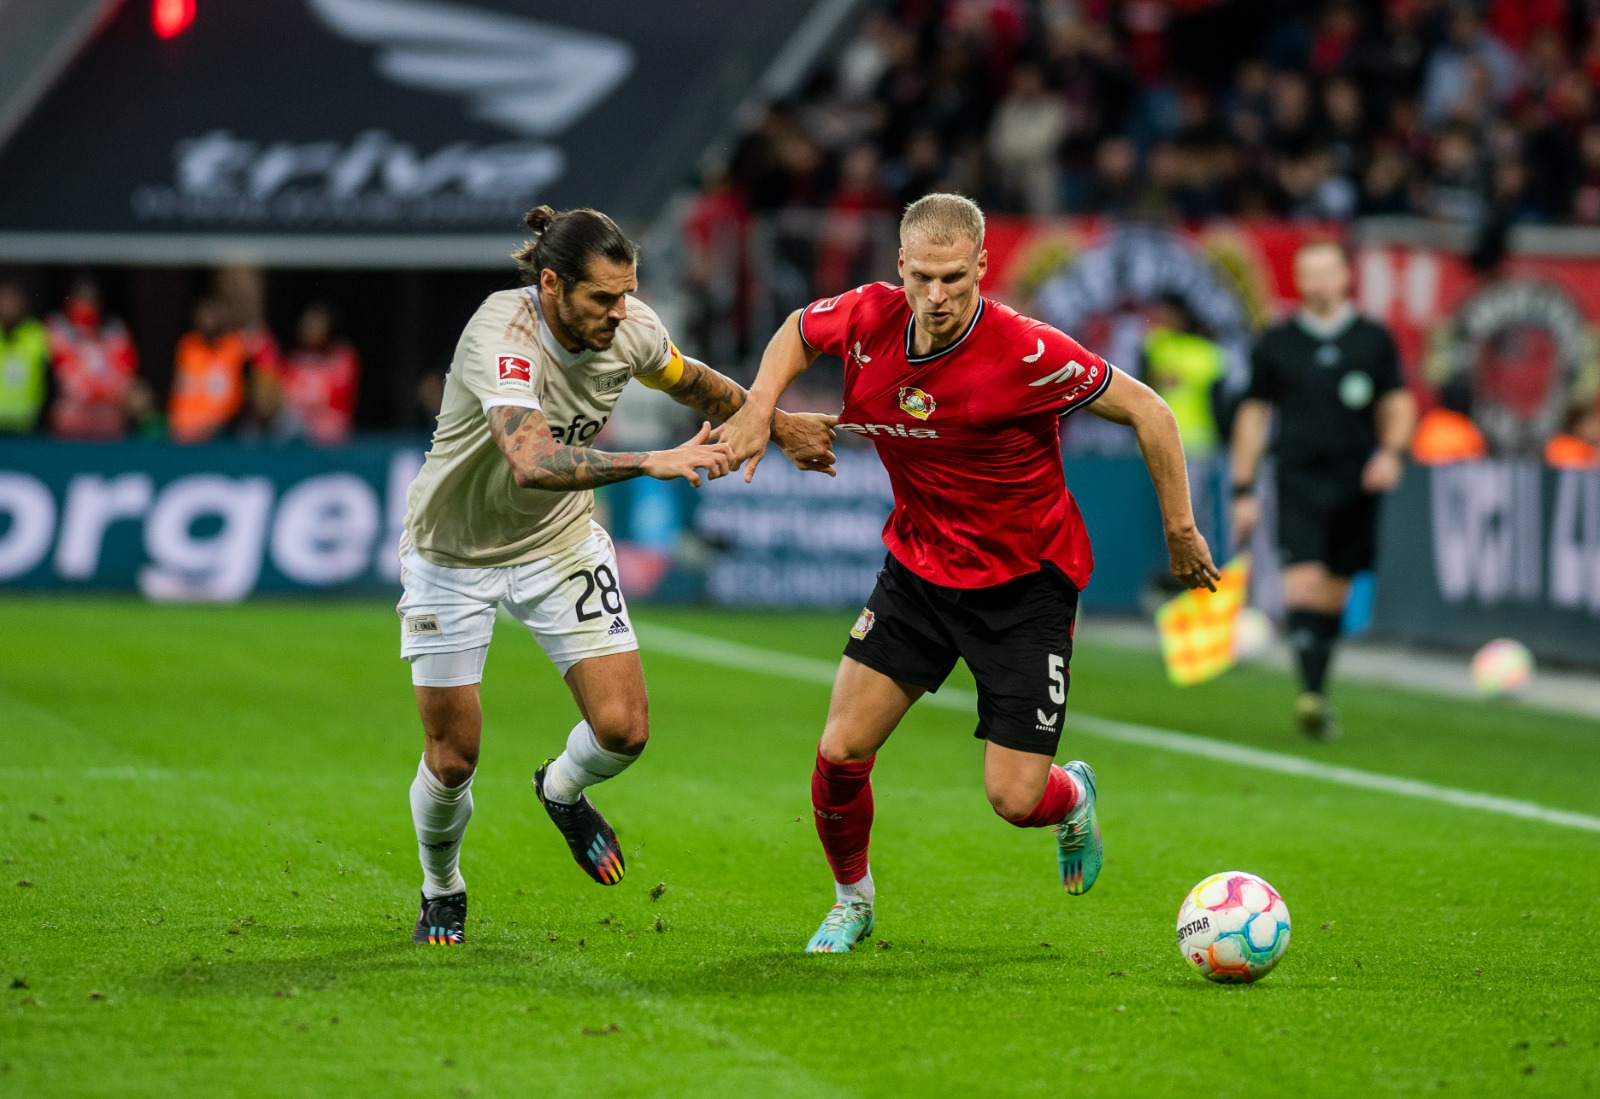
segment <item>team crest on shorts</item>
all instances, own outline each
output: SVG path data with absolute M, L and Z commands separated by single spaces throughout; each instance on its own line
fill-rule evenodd
M 869 609 L 863 609 L 849 633 L 857 640 L 864 640 L 875 624 L 875 614 Z
M 902 410 L 920 420 L 927 420 L 936 410 L 936 402 L 932 396 L 919 388 L 913 387 L 902 387 L 899 392 L 899 404 Z

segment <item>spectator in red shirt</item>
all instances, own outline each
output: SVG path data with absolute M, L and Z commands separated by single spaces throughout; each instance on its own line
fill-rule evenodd
M 1353 8 L 1342 3 L 1330 6 L 1323 14 L 1310 54 L 1310 68 L 1320 78 L 1327 78 L 1343 71 L 1357 41 L 1360 25 L 1357 13 Z
M 281 372 L 282 409 L 278 418 L 282 435 L 322 446 L 341 445 L 350 437 L 360 363 L 352 345 L 335 336 L 332 312 L 323 302 L 307 306 L 299 320 L 296 346 L 283 361 Z
M 894 209 L 894 198 L 880 181 L 880 163 L 872 145 L 862 144 L 851 149 L 843 158 L 838 190 L 828 206 L 828 215 L 822 223 L 817 261 L 817 284 L 824 287 L 841 285 L 864 278 L 874 267 L 873 217 Z
M 128 426 L 128 404 L 138 386 L 136 352 L 125 326 L 118 318 L 104 316 L 98 283 L 85 276 L 75 282 L 60 312 L 47 319 L 55 394 L 48 416 L 51 433 L 63 439 L 112 440 L 125 436 Z

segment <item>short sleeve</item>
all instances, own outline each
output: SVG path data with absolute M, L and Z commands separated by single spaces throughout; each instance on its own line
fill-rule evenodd
M 1374 324 L 1377 346 L 1372 371 L 1375 394 L 1380 396 L 1404 387 L 1404 380 L 1400 364 L 1397 346 L 1390 333 L 1383 326 Z
M 822 299 L 812 303 L 801 312 L 798 323 L 801 338 L 810 349 L 844 358 L 850 346 L 850 325 L 856 310 L 874 284 L 868 284 L 834 297 Z
M 640 300 L 631 296 L 627 298 L 626 342 L 623 353 L 634 377 L 650 388 L 663 390 L 671 388 L 681 379 L 684 368 L 684 360 L 657 314 Z
M 537 333 L 521 312 L 510 313 L 491 299 L 476 314 L 464 335 L 465 360 L 461 372 L 461 381 L 479 402 L 485 412 L 496 406 L 514 406 L 538 410 L 542 407 L 538 398 L 541 361 L 535 342 Z
M 1008 381 L 999 397 L 1005 402 L 1005 410 L 1014 416 L 1045 413 L 1064 415 L 1089 404 L 1102 395 L 1110 384 L 1113 368 L 1100 356 L 1085 348 L 1071 337 L 1048 325 L 1038 324 L 1027 328 L 1013 350 L 1005 370 Z
M 667 343 L 669 354 L 666 363 L 656 370 L 636 376 L 641 383 L 650 388 L 660 390 L 669 390 L 681 380 L 685 369 L 685 360 L 682 354 L 669 339 Z
M 1250 358 L 1250 379 L 1245 394 L 1245 398 L 1273 402 L 1281 397 L 1281 388 L 1272 357 L 1266 346 L 1266 340 L 1263 336 L 1257 340 L 1252 348 Z

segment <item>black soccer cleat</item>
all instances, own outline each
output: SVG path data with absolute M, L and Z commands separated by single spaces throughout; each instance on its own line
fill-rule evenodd
M 433 898 L 422 895 L 419 915 L 413 934 L 413 942 L 445 946 L 463 945 L 467 905 L 466 892 L 460 892 Z
M 603 885 L 615 885 L 623 879 L 625 869 L 621 848 L 613 829 L 586 796 L 581 795 L 576 802 L 569 804 L 548 799 L 543 792 L 543 783 L 553 757 L 539 767 L 533 779 L 535 792 L 550 818 L 567 842 L 577 864 L 595 881 Z
M 1312 692 L 1305 692 L 1298 696 L 1295 706 L 1295 719 L 1300 732 L 1311 739 L 1326 742 L 1339 740 L 1342 732 L 1336 711 L 1324 695 Z

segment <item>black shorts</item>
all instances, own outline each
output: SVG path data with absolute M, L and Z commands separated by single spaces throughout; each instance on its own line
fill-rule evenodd
M 1308 472 L 1280 471 L 1277 480 L 1277 539 L 1281 564 L 1288 565 L 1312 562 L 1323 563 L 1334 576 L 1350 577 L 1375 565 L 1378 497 L 1362 490 L 1358 481 L 1324 478 Z
M 1054 756 L 1062 732 L 1078 591 L 1059 571 L 1047 565 L 1043 570 L 987 589 L 956 589 L 934 584 L 917 576 L 891 555 L 878 575 L 877 583 L 845 646 L 844 655 L 897 681 L 937 692 L 959 659 L 965 660 L 977 683 L 979 721 L 974 735 L 1013 750 Z

